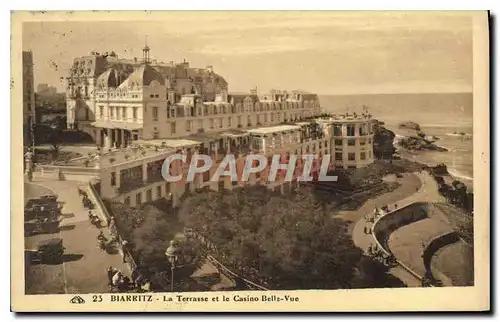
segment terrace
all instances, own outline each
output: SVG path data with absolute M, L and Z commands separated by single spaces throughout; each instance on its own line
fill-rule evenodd
M 125 148 L 115 149 L 111 149 L 106 153 L 102 153 L 94 157 L 97 159 L 101 168 L 105 168 L 114 165 L 118 165 L 123 163 L 127 163 L 133 161 L 141 161 L 175 152 L 174 148 L 163 147 L 144 145 L 132 145 Z
M 197 141 L 200 143 L 200 147 L 199 152 L 203 154 L 210 155 L 217 161 L 221 161 L 224 156 L 229 153 L 237 154 L 240 153 L 247 153 L 251 152 L 250 145 L 251 138 L 249 133 L 245 131 L 235 130 L 230 130 L 228 131 L 213 133 L 200 132 L 196 134 L 186 137 L 186 139 Z
M 354 113 L 352 114 L 347 113 L 343 114 L 333 114 L 329 116 L 317 119 L 320 121 L 343 122 L 350 122 L 366 121 L 371 119 L 372 115 L 368 113 L 364 113 L 360 114 Z

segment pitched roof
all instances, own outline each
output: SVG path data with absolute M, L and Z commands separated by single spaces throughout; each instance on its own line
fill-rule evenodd
M 165 81 L 163 77 L 157 70 L 150 66 L 146 65 L 138 66 L 134 71 L 119 87 L 124 88 L 122 87 L 137 86 L 148 86 L 154 81 L 158 81 L 161 85 L 165 85 Z

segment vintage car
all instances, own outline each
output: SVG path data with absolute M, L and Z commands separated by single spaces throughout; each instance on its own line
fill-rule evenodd
M 63 240 L 60 238 L 51 238 L 38 243 L 36 250 L 28 250 L 27 252 L 30 262 L 34 264 L 45 264 L 43 263 L 52 264 L 57 264 L 62 262 L 63 257 L 65 249 L 63 245 Z

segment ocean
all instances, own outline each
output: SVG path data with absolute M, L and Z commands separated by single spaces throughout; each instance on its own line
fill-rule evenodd
M 449 152 L 425 151 L 420 151 L 411 154 L 415 160 L 430 165 L 442 163 L 446 164 L 451 175 L 457 179 L 463 181 L 472 191 L 473 181 L 473 100 L 472 93 L 446 93 L 444 94 L 397 94 L 353 95 L 329 95 L 320 97 L 321 105 L 326 112 L 335 113 L 356 112 L 360 114 L 363 110 L 363 106 L 367 106 L 370 113 L 377 119 L 384 122 L 386 127 L 394 132 L 399 137 L 407 135 L 409 131 L 397 128 L 401 122 L 410 121 L 418 123 L 425 134 L 429 136 L 436 136 L 440 138 L 435 144 L 447 148 Z M 462 132 L 466 135 L 453 134 Z

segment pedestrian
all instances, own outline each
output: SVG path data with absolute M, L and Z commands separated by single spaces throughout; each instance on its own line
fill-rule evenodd
M 118 285 L 122 279 L 122 273 L 118 270 L 114 275 L 112 278 L 112 286 L 118 286 Z
M 100 230 L 100 232 L 98 236 L 97 235 L 97 239 L 101 241 L 102 239 L 102 241 L 106 241 L 107 239 L 104 234 L 102 230 Z
M 131 274 L 131 278 L 132 282 L 134 282 L 135 283 L 138 279 L 140 275 L 138 270 L 136 269 L 134 269 Z
M 151 285 L 149 280 L 145 280 L 143 284 L 141 285 L 141 289 L 142 291 L 148 293 L 146 292 L 150 292 Z
M 110 222 L 109 220 L 108 228 L 113 235 L 116 231 L 115 222 L 114 217 L 111 217 Z
M 128 251 L 128 245 L 129 245 L 128 241 L 124 240 L 122 242 L 122 249 L 123 263 L 126 263 L 126 254 Z
M 111 266 L 107 269 L 108 283 L 111 287 L 112 284 L 112 281 L 113 277 L 117 270 Z
M 130 286 L 130 278 L 127 276 L 126 276 L 122 278 L 119 284 L 119 291 L 122 292 L 128 291 Z

